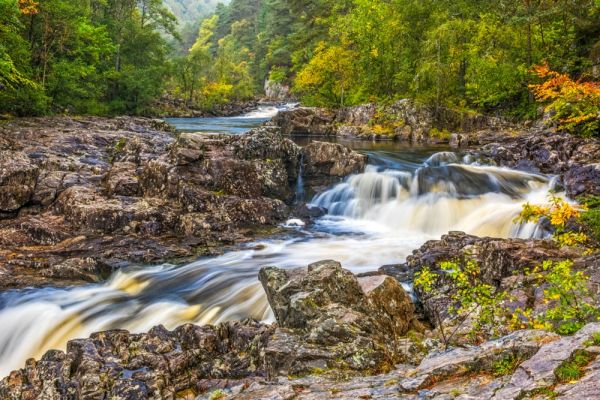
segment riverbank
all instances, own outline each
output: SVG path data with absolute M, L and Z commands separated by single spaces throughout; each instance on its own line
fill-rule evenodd
M 349 140 L 356 139 L 382 141 L 396 141 L 414 144 L 445 145 L 458 151 L 471 151 L 476 155 L 498 165 L 530 172 L 558 175 L 569 196 L 600 195 L 600 138 L 585 138 L 558 132 L 554 123 L 543 119 L 517 122 L 503 118 L 444 109 L 439 110 L 416 104 L 408 100 L 402 100 L 390 105 L 369 104 L 338 109 L 329 109 L 301 107 L 280 112 L 270 124 L 290 136 L 328 137 Z
M 311 186 L 313 180 L 339 179 L 364 168 L 365 158 L 338 145 L 326 144 L 302 149 L 273 130 L 261 129 L 247 136 L 205 135 L 190 133 L 177 134 L 162 121 L 138 118 L 56 118 L 14 120 L 0 126 L 1 167 L 0 185 L 0 269 L 2 276 L 0 287 L 5 289 L 52 284 L 67 285 L 104 280 L 118 268 L 136 263 L 150 264 L 190 259 L 222 252 L 224 247 L 242 243 L 273 232 L 289 215 L 297 182 L 300 158 L 305 155 L 306 185 Z

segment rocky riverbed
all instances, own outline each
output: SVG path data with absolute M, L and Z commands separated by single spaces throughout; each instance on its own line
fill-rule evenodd
M 463 114 L 444 109 L 439 110 L 417 105 L 406 99 L 387 106 L 365 105 L 333 110 L 305 107 L 282 111 L 273 119 L 272 124 L 280 129 L 286 135 L 306 135 L 318 137 L 359 138 L 374 140 L 393 140 L 414 143 L 444 144 L 457 149 L 471 149 L 474 153 L 500 165 L 531 172 L 560 175 L 569 196 L 590 195 L 600 195 L 600 140 L 592 138 L 584 138 L 557 132 L 551 124 L 542 120 L 517 124 L 506 119 L 476 114 Z
M 213 325 L 184 325 L 171 331 L 160 325 L 143 334 L 114 329 L 69 342 L 64 351 L 51 350 L 0 381 L 0 398 L 15 399 L 323 399 L 519 399 L 551 393 L 555 398 L 595 398 L 600 368 L 597 338 L 600 324 L 590 323 L 573 336 L 561 336 L 541 330 L 522 330 L 473 346 L 458 335 L 453 348 L 440 342 L 433 310 L 449 310 L 452 286 L 442 281 L 434 297 L 406 285 L 423 267 L 438 268 L 441 261 L 471 257 L 479 263 L 482 281 L 511 293 L 515 305 L 541 310 L 546 306 L 524 271 L 546 260 L 573 260 L 575 268 L 590 275 L 589 288 L 594 300 L 599 299 L 600 261 L 598 254 L 558 245 L 549 240 L 484 238 L 453 231 L 419 247 L 400 264 L 386 265 L 374 272 L 354 274 L 335 260 L 320 261 L 301 268 L 262 267 L 258 276 L 276 322 L 271 324 L 250 319 Z M 243 136 L 176 133 L 159 120 L 135 118 L 62 118 L 17 120 L 0 126 L 0 289 L 12 289 L 30 286 L 60 286 L 102 281 L 117 269 L 136 263 L 157 263 L 193 259 L 269 234 L 291 214 L 300 171 L 303 185 L 320 190 L 366 168 L 367 157 L 339 144 L 316 140 L 301 148 L 290 139 L 288 134 L 340 135 L 340 114 L 348 126 L 361 126 L 373 115 L 355 109 L 335 113 L 302 108 L 278 116 L 273 123 Z M 598 168 L 599 141 L 562 135 L 536 127 L 514 131 L 503 120 L 475 120 L 451 127 L 462 130 L 434 141 L 465 147 L 466 154 L 501 166 L 554 175 L 569 195 L 600 194 Z M 492 193 L 504 199 L 489 206 L 513 207 L 509 200 L 548 182 L 543 176 L 464 166 L 444 169 L 443 159 L 428 160 L 445 170 L 410 177 L 426 195 L 445 190 L 442 184 L 454 174 L 468 183 L 449 187 L 461 210 L 470 207 L 469 198 L 484 196 L 488 188 L 472 188 L 489 180 L 500 179 L 510 188 Z M 374 199 L 370 207 L 396 199 L 400 181 L 408 181 L 407 172 L 392 174 L 396 186 L 385 193 L 387 174 L 366 171 L 355 185 Z M 556 376 L 557 368 L 583 350 L 590 357 L 581 379 L 563 384 Z M 397 139 L 416 141 L 413 126 L 426 125 L 427 117 L 403 106 L 396 111 L 405 114 L 411 134 Z M 337 195 L 352 210 L 351 181 L 323 194 L 333 206 Z M 514 368 L 498 373 L 497 363 L 517 359 Z M 132 283 L 132 294 L 146 297 L 141 281 Z M 190 267 L 183 274 L 198 280 Z
M 0 277 L 0 288 L 9 288 L 54 284 L 62 285 L 103 280 L 115 269 L 134 263 L 154 263 L 200 256 L 222 251 L 223 247 L 246 241 L 271 231 L 288 217 L 298 175 L 300 159 L 304 156 L 306 170 L 304 181 L 307 186 L 333 181 L 364 169 L 366 158 L 339 145 L 328 143 L 314 143 L 303 150 L 272 128 L 259 129 L 247 136 L 178 134 L 162 121 L 136 118 L 99 119 L 44 118 L 13 121 L 0 126 Z

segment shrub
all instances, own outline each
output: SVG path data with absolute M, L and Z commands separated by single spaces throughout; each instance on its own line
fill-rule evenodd
M 443 277 L 449 279 L 452 289 L 448 295 L 451 303 L 447 310 L 434 310 L 434 316 L 445 346 L 447 347 L 458 332 L 460 328 L 464 326 L 466 322 L 470 320 L 471 325 L 468 330 L 468 335 L 474 342 L 489 335 L 497 336 L 503 327 L 498 321 L 505 319 L 506 308 L 502 305 L 507 298 L 507 293 L 499 291 L 493 286 L 482 281 L 480 275 L 480 269 L 478 264 L 471 260 L 463 264 L 455 261 L 442 262 L 440 265 Z M 438 288 L 438 282 L 442 277 L 425 266 L 416 276 L 414 284 L 424 292 L 434 296 L 439 295 Z M 442 316 L 445 311 L 449 313 L 454 329 L 449 332 L 445 329 Z
M 579 134 L 583 136 L 595 136 L 600 135 L 600 82 L 590 82 L 574 81 L 567 75 L 552 71 L 546 66 L 536 66 L 533 71 L 537 76 L 545 80 L 543 83 L 531 86 L 537 100 L 547 104 L 546 110 L 553 113 L 552 119 L 557 121 L 560 130 Z
M 567 231 L 567 224 L 571 221 L 581 219 L 582 213 L 587 210 L 587 206 L 577 206 L 569 203 L 560 197 L 552 195 L 549 199 L 549 205 L 542 206 L 540 205 L 525 204 L 521 213 L 514 221 L 518 223 L 537 222 L 542 218 L 547 218 L 554 229 L 553 238 L 563 246 L 574 246 L 586 243 L 589 239 L 585 233 L 581 232 Z

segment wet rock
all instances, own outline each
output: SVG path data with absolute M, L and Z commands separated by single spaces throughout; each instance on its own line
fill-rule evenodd
M 285 202 L 292 202 L 300 168 L 301 149 L 276 128 L 264 127 L 240 136 L 185 133 L 176 135 L 161 122 L 140 118 L 90 118 L 74 119 L 57 117 L 53 118 L 16 120 L 0 126 L 3 150 L 0 159 L 0 214 L 5 219 L 1 221 L 0 273 L 4 278 L 0 285 L 36 283 L 60 284 L 76 282 L 76 275 L 87 283 L 94 268 L 81 267 L 82 274 L 72 272 L 70 259 L 93 259 L 100 265 L 121 266 L 130 262 L 161 261 L 161 257 L 194 257 L 200 249 L 244 241 L 265 231 L 264 227 L 274 227 L 290 216 Z M 339 179 L 346 172 L 351 173 L 362 156 L 338 146 L 329 156 L 339 158 L 330 165 L 318 162 L 319 179 Z M 57 272 L 56 265 L 65 265 L 65 274 Z
M 338 178 L 339 179 L 354 173 L 362 172 L 366 166 L 367 156 L 355 152 L 339 144 L 315 141 L 306 146 L 303 150 L 305 168 L 304 173 L 304 178 L 308 185 L 319 185 L 331 183 L 332 179 Z
M 0 213 L 16 211 L 30 201 L 34 193 L 37 179 L 39 172 L 37 166 L 33 165 L 25 153 L 9 151 L 0 151 Z
M 492 135 L 487 131 L 479 132 L 477 141 L 483 145 L 481 151 L 483 155 L 492 159 L 501 165 L 549 174 L 564 175 L 565 188 L 570 196 L 587 195 L 600 193 L 600 175 L 597 164 L 600 157 L 600 140 L 593 138 L 585 138 L 573 135 L 561 134 L 546 130 L 534 129 L 522 132 L 518 135 L 503 133 Z
M 273 328 L 249 321 L 244 323 L 232 322 L 213 327 L 183 326 L 171 332 L 160 326 L 152 329 L 148 333 L 136 335 L 117 330 L 94 334 L 89 338 L 69 342 L 66 352 L 50 351 L 38 361 L 31 360 L 24 369 L 14 372 L 0 383 L 0 398 L 15 399 L 42 398 L 52 400 L 71 398 L 85 399 L 112 398 L 144 399 L 155 398 L 174 398 L 174 393 L 203 393 L 206 389 L 201 386 L 208 380 L 226 377 L 233 380 L 260 375 L 261 351 Z
M 592 164 L 581 166 L 574 166 L 567 171 L 564 177 L 564 185 L 568 195 L 573 198 L 583 195 L 589 195 L 600 196 L 600 164 Z M 598 156 L 600 160 L 600 151 Z

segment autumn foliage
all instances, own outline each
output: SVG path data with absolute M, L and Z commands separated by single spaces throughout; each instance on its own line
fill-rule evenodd
M 567 75 L 550 70 L 547 65 L 535 66 L 533 71 L 538 77 L 544 79 L 543 83 L 531 86 L 537 100 L 547 104 L 546 110 L 553 113 L 552 119 L 557 121 L 561 130 L 586 136 L 600 136 L 600 82 L 585 81 L 574 81 Z
M 37 14 L 39 11 L 38 6 L 39 8 L 39 3 L 32 0 L 19 0 L 18 3 L 19 8 L 22 14 L 26 15 Z

